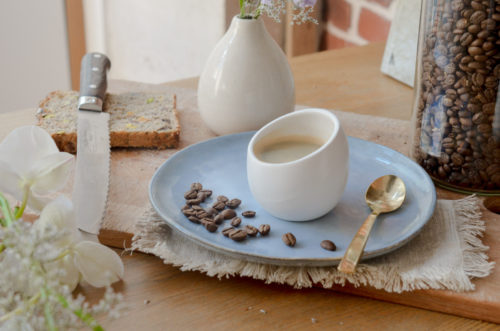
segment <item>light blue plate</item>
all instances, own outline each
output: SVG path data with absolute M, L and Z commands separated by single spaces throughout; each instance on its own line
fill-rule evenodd
M 375 257 L 389 252 L 405 244 L 415 236 L 432 216 L 436 201 L 435 187 L 426 172 L 414 162 L 403 155 L 384 146 L 352 137 L 348 138 L 350 152 L 349 175 L 346 189 L 340 202 L 330 213 L 319 219 L 307 222 L 288 222 L 275 218 L 262 209 L 254 199 L 249 189 L 246 172 L 246 156 L 247 146 L 254 132 L 246 132 L 216 138 L 190 146 L 172 156 L 157 170 L 150 183 L 150 199 L 155 209 L 171 228 L 177 230 L 188 238 L 209 249 L 238 258 L 269 264 L 321 266 L 338 264 L 353 237 L 362 223 L 370 212 L 364 201 L 364 196 L 367 186 L 375 179 L 386 174 L 393 174 L 403 178 L 407 188 L 406 200 L 398 211 L 388 214 L 380 215 L 374 226 L 366 246 L 363 259 Z M 243 202 L 236 210 L 239 214 L 246 210 L 253 210 L 257 213 L 255 218 L 248 219 L 242 217 L 242 225 L 249 224 L 257 227 L 261 224 L 270 224 L 271 233 L 265 237 L 258 236 L 241 242 L 236 242 L 222 235 L 221 230 L 230 224 L 227 220 L 215 233 L 209 233 L 203 226 L 194 224 L 187 220 L 180 210 L 185 203 L 183 196 L 193 182 L 201 182 L 205 188 L 213 190 L 213 196 L 205 202 L 204 206 L 211 205 L 217 195 L 225 195 L 230 198 L 239 198 Z M 280 238 L 286 232 L 292 232 L 298 241 L 295 247 L 287 247 Z M 320 247 L 320 242 L 326 239 L 333 241 L 337 247 L 336 251 L 327 251 Z M 332 168 L 332 176 L 336 175 Z

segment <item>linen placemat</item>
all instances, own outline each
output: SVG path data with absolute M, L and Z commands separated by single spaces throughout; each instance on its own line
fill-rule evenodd
M 238 275 L 260 279 L 268 283 L 288 284 L 297 288 L 308 287 L 319 284 L 327 288 L 335 284 L 351 283 L 355 285 L 368 285 L 391 292 L 400 292 L 418 289 L 447 289 L 457 291 L 474 290 L 474 285 L 471 280 L 475 277 L 485 277 L 491 273 L 495 263 L 488 261 L 487 247 L 482 244 L 481 237 L 485 229 L 485 223 L 481 220 L 480 201 L 475 196 L 459 200 L 438 200 L 434 215 L 420 233 L 410 243 L 391 253 L 368 261 L 359 265 L 356 274 L 346 275 L 337 271 L 335 267 L 293 267 L 262 264 L 235 259 L 206 249 L 170 229 L 162 219 L 149 206 L 144 209 L 144 219 L 137 223 L 131 248 L 158 256 L 166 263 L 174 265 L 185 271 L 192 270 L 203 272 L 209 276 L 226 277 Z M 347 135 L 379 143 L 407 155 L 410 127 L 407 121 L 335 111 Z M 126 83 L 124 89 L 177 93 L 178 108 L 182 126 L 181 147 L 215 136 L 201 122 L 196 103 L 196 90 L 158 86 Z
M 335 284 L 343 285 L 348 281 L 356 286 L 367 285 L 390 292 L 400 292 L 421 289 L 447 289 L 455 291 L 465 291 L 475 289 L 471 279 L 475 277 L 485 277 L 491 273 L 494 263 L 488 262 L 487 247 L 482 244 L 480 238 L 485 228 L 484 222 L 480 219 L 479 199 L 474 196 L 459 200 L 438 200 L 434 215 L 419 234 L 408 244 L 393 252 L 358 265 L 356 274 L 348 275 L 337 271 L 336 267 L 291 267 L 257 263 L 236 259 L 207 249 L 175 232 L 152 210 L 137 225 L 137 233 L 133 238 L 132 248 L 158 256 L 166 263 L 179 267 L 184 271 L 201 271 L 209 276 L 224 277 L 239 275 L 262 280 L 268 283 L 288 284 L 296 288 L 310 287 L 317 283 L 328 289 Z

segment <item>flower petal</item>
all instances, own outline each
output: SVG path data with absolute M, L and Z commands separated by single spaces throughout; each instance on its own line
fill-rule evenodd
M 80 273 L 78 269 L 74 263 L 74 257 L 71 255 L 67 255 L 60 259 L 43 265 L 45 269 L 54 268 L 59 269 L 64 271 L 64 275 L 59 275 L 59 281 L 63 284 L 68 286 L 71 292 L 75 289 L 78 284 L 80 280 Z
M 4 139 L 0 145 L 0 159 L 10 164 L 15 171 L 22 176 L 29 171 L 30 167 L 39 159 L 47 155 L 57 153 L 59 151 L 55 143 L 49 134 L 44 130 L 37 126 L 24 126 L 15 129 Z
M 42 211 L 39 219 L 35 222 L 35 226 L 42 229 L 49 224 L 56 226 L 59 230 L 68 232 L 68 236 L 65 237 L 65 242 L 70 243 L 77 242 L 80 238 L 79 232 L 76 225 L 73 206 L 71 200 L 64 196 L 60 196 L 49 203 Z
M 9 164 L 4 161 L 0 160 L 0 191 L 10 194 L 18 200 L 22 200 L 23 192 L 22 183 L 22 179 L 12 168 Z
M 27 206 L 34 210 L 34 211 L 38 212 L 42 211 L 42 209 L 52 200 L 42 197 L 36 196 L 31 192 L 28 197 Z M 21 198 L 18 199 L 21 200 Z
M 123 277 L 124 271 L 123 263 L 118 255 L 114 251 L 107 247 L 97 243 L 88 241 L 81 241 L 74 247 L 75 253 L 74 258 L 75 264 L 81 273 L 84 279 L 90 284 L 95 287 L 102 287 L 107 286 L 117 281 Z
M 66 183 L 71 171 L 73 163 L 73 155 L 63 152 L 59 152 L 45 156 L 35 162 L 27 175 L 27 180 L 32 183 L 32 189 L 36 194 L 40 194 L 42 195 L 62 188 Z

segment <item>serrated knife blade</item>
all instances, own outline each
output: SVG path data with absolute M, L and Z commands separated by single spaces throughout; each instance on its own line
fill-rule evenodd
M 72 197 L 75 209 L 75 214 L 77 225 L 81 230 L 93 234 L 98 234 L 100 229 L 102 219 L 105 213 L 107 201 L 109 182 L 110 156 L 109 121 L 109 114 L 102 111 L 103 103 L 107 86 L 106 73 L 111 64 L 109 60 L 104 54 L 96 53 L 88 53 L 82 59 L 81 67 L 80 94 L 78 108 L 76 169 Z

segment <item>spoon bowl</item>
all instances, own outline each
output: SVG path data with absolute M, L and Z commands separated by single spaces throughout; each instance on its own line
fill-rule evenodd
M 338 267 L 338 270 L 345 273 L 353 273 L 363 253 L 365 246 L 374 223 L 378 215 L 382 213 L 386 213 L 394 211 L 401 207 L 405 199 L 406 193 L 406 188 L 402 179 L 394 175 L 386 175 L 376 179 L 368 188 L 365 194 L 365 200 L 372 212 L 364 222 L 354 237 Z
M 392 175 L 386 175 L 375 180 L 368 188 L 365 195 L 365 200 L 371 210 L 381 213 L 387 213 L 398 209 L 404 201 L 406 193 L 405 183 L 399 177 Z

